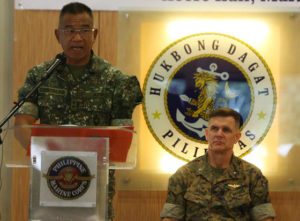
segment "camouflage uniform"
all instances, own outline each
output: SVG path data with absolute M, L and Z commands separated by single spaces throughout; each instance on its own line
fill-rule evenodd
M 105 61 L 92 53 L 91 59 L 81 75 L 77 75 L 73 73 L 68 65 L 60 65 L 49 78 L 24 104 L 19 110 L 17 114 L 25 114 L 30 115 L 39 120 L 41 124 L 59 125 L 69 124 L 73 124 L 81 126 L 107 126 L 111 125 L 115 126 L 128 125 L 132 124 L 131 118 L 134 107 L 142 101 L 142 95 L 137 77 L 124 75 Z M 24 98 L 27 94 L 40 80 L 49 66 L 53 61 L 48 61 L 34 67 L 28 72 L 25 83 L 19 91 L 19 99 Z M 115 191 L 114 187 L 115 185 L 114 170 L 110 170 L 109 173 L 109 218 L 113 217 L 112 210 L 112 199 Z
M 181 221 L 205 221 L 209 220 L 216 221 L 230 221 L 235 220 L 239 221 L 260 220 L 270 217 L 275 217 L 275 213 L 269 199 L 267 179 L 264 177 L 259 169 L 253 165 L 237 157 L 233 156 L 229 169 L 225 169 L 216 177 L 212 171 L 214 169 L 208 164 L 207 154 L 190 162 L 181 168 L 173 175 L 169 179 L 168 193 L 166 202 L 161 213 L 161 217 L 175 218 Z

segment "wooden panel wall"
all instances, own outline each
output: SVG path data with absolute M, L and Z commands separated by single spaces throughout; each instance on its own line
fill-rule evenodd
M 27 70 L 33 66 L 43 61 L 54 57 L 57 53 L 61 52 L 60 46 L 56 41 L 54 34 L 54 30 L 57 26 L 58 20 L 58 11 L 26 11 L 15 11 L 14 16 L 14 50 L 13 83 L 12 92 L 16 98 L 18 88 L 22 85 Z M 166 191 L 120 191 L 116 193 L 115 201 L 116 221 L 152 221 L 159 220 L 159 214 L 165 199 Z M 94 48 L 95 52 L 115 65 L 117 58 L 117 12 L 95 12 L 95 25 L 100 30 L 98 38 Z M 29 191 L 28 180 L 29 174 L 27 169 L 18 169 L 13 172 L 13 194 L 14 198 L 11 202 L 12 216 L 12 221 L 23 221 L 27 220 L 28 212 L 28 189 Z M 295 221 L 299 220 L 300 214 L 300 192 L 272 192 L 271 197 L 278 216 L 276 220 L 285 221 Z M 14 155 L 17 157 L 26 153 L 18 145 L 14 145 Z

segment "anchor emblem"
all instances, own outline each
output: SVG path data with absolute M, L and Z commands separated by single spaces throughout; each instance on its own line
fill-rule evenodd
M 228 83 L 229 76 L 229 72 L 224 72 L 218 73 L 217 70 L 218 67 L 216 63 L 211 63 L 209 67 L 210 70 L 206 70 L 200 67 L 197 68 L 193 78 L 195 82 L 195 87 L 199 92 L 197 98 L 192 98 L 185 94 L 178 95 L 182 101 L 187 103 L 189 106 L 184 114 L 178 108 L 176 111 L 176 120 L 181 123 L 187 129 L 197 134 L 200 138 L 204 138 L 204 130 L 207 126 L 207 122 L 209 114 L 214 108 L 217 92 L 218 87 L 219 85 L 218 78 L 223 81 L 226 81 L 224 91 L 225 89 L 225 98 L 230 99 L 234 98 L 238 95 L 231 90 Z M 185 117 L 186 116 L 191 117 L 198 120 L 194 122 L 188 122 Z

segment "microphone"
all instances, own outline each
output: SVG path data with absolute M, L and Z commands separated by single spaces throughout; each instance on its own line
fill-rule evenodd
M 44 80 L 45 80 L 49 78 L 53 72 L 60 64 L 64 64 L 66 62 L 66 58 L 64 54 L 62 53 L 58 54 L 57 54 L 54 61 L 52 63 L 47 70 L 46 69 L 45 76 L 41 79 Z

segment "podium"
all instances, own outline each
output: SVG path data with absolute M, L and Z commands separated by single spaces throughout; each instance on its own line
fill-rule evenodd
M 108 169 L 133 169 L 136 163 L 136 147 L 134 138 L 134 132 L 132 127 L 93 127 L 59 126 L 34 125 L 25 127 L 15 128 L 5 131 L 9 134 L 7 137 L 13 137 L 12 133 L 15 130 L 30 130 L 31 135 L 30 144 L 30 149 L 23 158 L 18 156 L 21 147 L 10 148 L 13 151 L 4 150 L 5 179 L 2 190 L 5 189 L 4 205 L 9 205 L 6 211 L 2 215 L 3 220 L 23 221 L 21 220 L 39 221 L 106 221 L 108 196 L 107 194 L 108 186 Z

